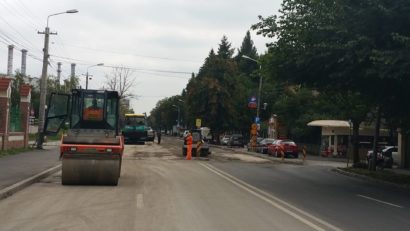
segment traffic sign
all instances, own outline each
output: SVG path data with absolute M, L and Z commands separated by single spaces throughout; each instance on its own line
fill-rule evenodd
M 260 117 L 255 117 L 255 123 L 259 124 L 260 122 Z

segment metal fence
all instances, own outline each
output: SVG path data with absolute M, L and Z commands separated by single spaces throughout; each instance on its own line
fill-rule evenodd
M 22 117 L 20 112 L 20 108 L 17 106 L 12 106 L 10 109 L 10 118 L 9 122 L 10 132 L 18 132 L 22 131 L 22 128 L 21 123 Z

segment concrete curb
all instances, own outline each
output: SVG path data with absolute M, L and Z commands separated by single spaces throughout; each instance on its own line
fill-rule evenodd
M 215 145 L 210 145 L 210 147 L 217 148 L 230 151 L 236 151 L 242 154 L 250 155 L 256 157 L 257 157 L 268 160 L 273 162 L 285 164 L 301 165 L 305 165 L 304 164 L 303 160 L 295 160 L 293 161 L 285 159 L 282 162 L 282 160 L 277 158 L 271 157 L 267 155 L 251 152 L 244 151 L 233 149 L 235 148 L 223 147 Z
M 14 184 L 1 190 L 0 191 L 0 200 L 8 197 L 30 185 L 37 182 L 46 177 L 60 170 L 61 168 L 61 164 L 57 165 L 44 171 L 40 173 L 21 181 Z
M 370 182 L 383 184 L 389 186 L 393 186 L 398 187 L 404 189 L 410 190 L 410 186 L 406 185 L 402 185 L 385 181 L 366 176 L 359 174 L 346 171 L 345 171 L 340 168 L 333 168 L 332 171 L 346 176 L 353 177 Z

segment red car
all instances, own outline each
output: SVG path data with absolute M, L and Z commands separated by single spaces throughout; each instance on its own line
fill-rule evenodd
M 290 140 L 276 140 L 271 144 L 273 145 L 268 146 L 268 154 L 271 155 L 278 157 L 281 157 L 281 153 L 280 150 L 282 149 L 284 151 L 285 157 L 293 156 L 294 158 L 298 158 L 299 156 L 299 154 L 298 147 L 294 141 Z

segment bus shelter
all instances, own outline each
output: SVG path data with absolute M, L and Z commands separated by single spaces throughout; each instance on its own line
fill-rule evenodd
M 349 121 L 339 120 L 316 120 L 308 123 L 307 126 L 314 126 L 321 127 L 321 141 L 320 154 L 324 156 L 346 156 L 350 142 L 350 138 L 352 134 L 352 126 Z M 359 129 L 359 151 L 363 156 L 372 147 L 374 132 L 375 131 L 373 126 L 366 126 L 363 122 Z M 380 137 L 378 145 L 387 145 L 388 141 L 389 133 L 387 129 L 380 129 Z

